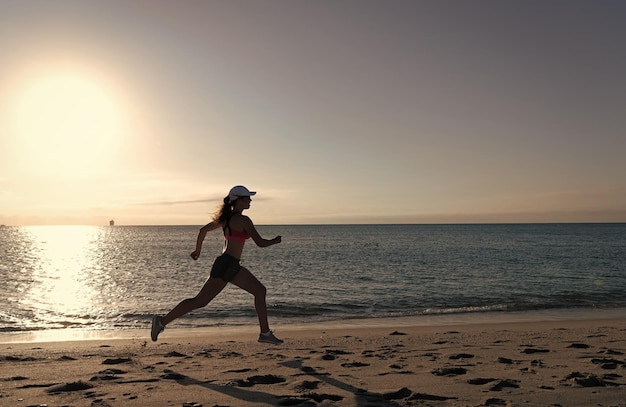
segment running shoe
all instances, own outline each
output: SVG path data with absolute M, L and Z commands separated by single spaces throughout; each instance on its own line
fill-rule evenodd
M 273 331 L 268 331 L 270 332 L 266 334 L 262 333 L 259 335 L 258 342 L 263 343 L 271 343 L 269 344 L 279 345 L 284 343 L 284 341 L 274 336 Z

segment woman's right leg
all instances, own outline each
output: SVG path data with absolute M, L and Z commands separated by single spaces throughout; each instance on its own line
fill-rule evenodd
M 266 288 L 249 270 L 242 266 L 241 269 L 230 282 L 235 285 L 254 295 L 254 303 L 260 326 L 261 332 L 258 341 L 278 345 L 283 343 L 283 340 L 276 338 L 269 328 L 267 316 L 266 295 Z
M 196 309 L 204 307 L 220 293 L 228 283 L 220 278 L 209 277 L 200 291 L 195 297 L 183 300 L 166 315 L 160 319 L 160 323 L 165 326 L 174 320 Z
M 249 270 L 242 266 L 240 270 L 231 281 L 231 283 L 243 289 L 254 296 L 254 302 L 255 308 L 260 325 L 261 333 L 266 333 L 270 331 L 267 317 L 266 294 L 266 288 Z

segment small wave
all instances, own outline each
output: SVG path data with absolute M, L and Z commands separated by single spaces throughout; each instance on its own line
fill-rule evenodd
M 510 306 L 503 304 L 496 305 L 476 306 L 472 306 L 453 308 L 431 308 L 427 309 L 422 312 L 419 312 L 415 315 L 429 315 L 452 314 L 466 313 L 487 312 L 502 311 L 506 311 L 510 310 Z

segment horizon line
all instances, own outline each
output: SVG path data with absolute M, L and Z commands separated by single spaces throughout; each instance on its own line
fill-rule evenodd
M 254 226 L 402 226 L 404 225 L 409 226 L 430 225 L 434 226 L 457 225 L 552 225 L 561 224 L 565 225 L 586 224 L 626 224 L 626 221 L 551 221 L 517 222 L 513 221 L 511 222 L 400 222 L 378 223 L 373 222 L 351 223 L 258 223 Z M 113 225 L 107 224 L 83 224 L 79 223 L 73 224 L 60 224 L 52 223 L 48 224 L 9 225 L 0 223 L 0 227 L 24 227 L 57 226 L 82 226 L 105 227 L 170 227 L 203 226 L 203 223 L 193 224 L 195 223 L 179 224 L 174 223 L 154 224 L 117 224 Z

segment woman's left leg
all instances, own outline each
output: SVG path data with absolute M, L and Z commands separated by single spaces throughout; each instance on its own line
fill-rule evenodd
M 240 270 L 230 282 L 250 293 L 254 296 L 254 303 L 260 326 L 261 332 L 266 333 L 270 331 L 267 317 L 266 296 L 266 288 L 249 270 L 242 266 Z

